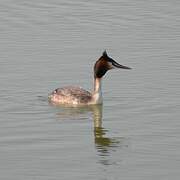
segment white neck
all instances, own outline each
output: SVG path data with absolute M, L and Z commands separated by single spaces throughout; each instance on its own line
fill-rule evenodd
M 102 92 L 101 88 L 102 78 L 95 78 L 94 80 L 94 84 L 93 99 L 93 104 L 102 104 L 102 99 L 103 101 L 102 96 Z

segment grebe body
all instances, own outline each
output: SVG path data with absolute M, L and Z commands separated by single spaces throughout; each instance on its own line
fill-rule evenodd
M 94 66 L 94 88 L 92 92 L 87 91 L 80 87 L 74 86 L 68 86 L 56 89 L 49 95 L 49 101 L 56 104 L 78 105 L 85 105 L 98 104 L 102 104 L 103 100 L 102 95 L 102 87 L 101 82 L 102 84 L 102 78 L 108 70 L 116 68 L 128 69 L 132 69 L 131 68 L 119 64 L 107 55 L 106 51 L 104 51 L 102 55 L 96 62 Z

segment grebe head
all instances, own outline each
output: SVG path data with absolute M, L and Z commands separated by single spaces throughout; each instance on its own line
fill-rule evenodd
M 116 68 L 128 69 L 132 69 L 131 68 L 123 65 L 121 65 L 108 56 L 106 51 L 104 51 L 102 55 L 96 62 L 94 66 L 94 74 L 95 78 L 102 78 L 108 70 Z

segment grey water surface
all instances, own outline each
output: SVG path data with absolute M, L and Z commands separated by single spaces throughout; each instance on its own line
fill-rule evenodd
M 0 179 L 5 180 L 114 180 L 179 180 L 180 174 L 180 1 L 176 0 L 149 0 L 145 1 L 139 0 L 114 0 L 110 1 L 104 0 L 91 1 L 83 0 L 50 0 L 0 0 Z M 93 83 L 93 64 L 101 55 L 105 48 L 109 55 L 121 64 L 132 67 L 132 70 L 114 70 L 107 73 L 103 81 L 103 92 L 104 102 L 103 106 L 76 108 L 54 106 L 48 103 L 47 97 L 55 88 L 67 85 L 79 85 L 91 91 Z

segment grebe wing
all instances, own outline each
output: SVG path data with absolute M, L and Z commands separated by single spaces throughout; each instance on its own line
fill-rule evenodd
M 55 94 L 62 97 L 66 98 L 66 96 L 69 100 L 69 98 L 73 100 L 71 101 L 75 101 L 75 100 L 79 102 L 80 103 L 86 103 L 91 100 L 92 96 L 90 92 L 87 91 L 80 87 L 72 86 L 67 86 L 65 87 L 59 88 L 54 91 L 53 94 Z

